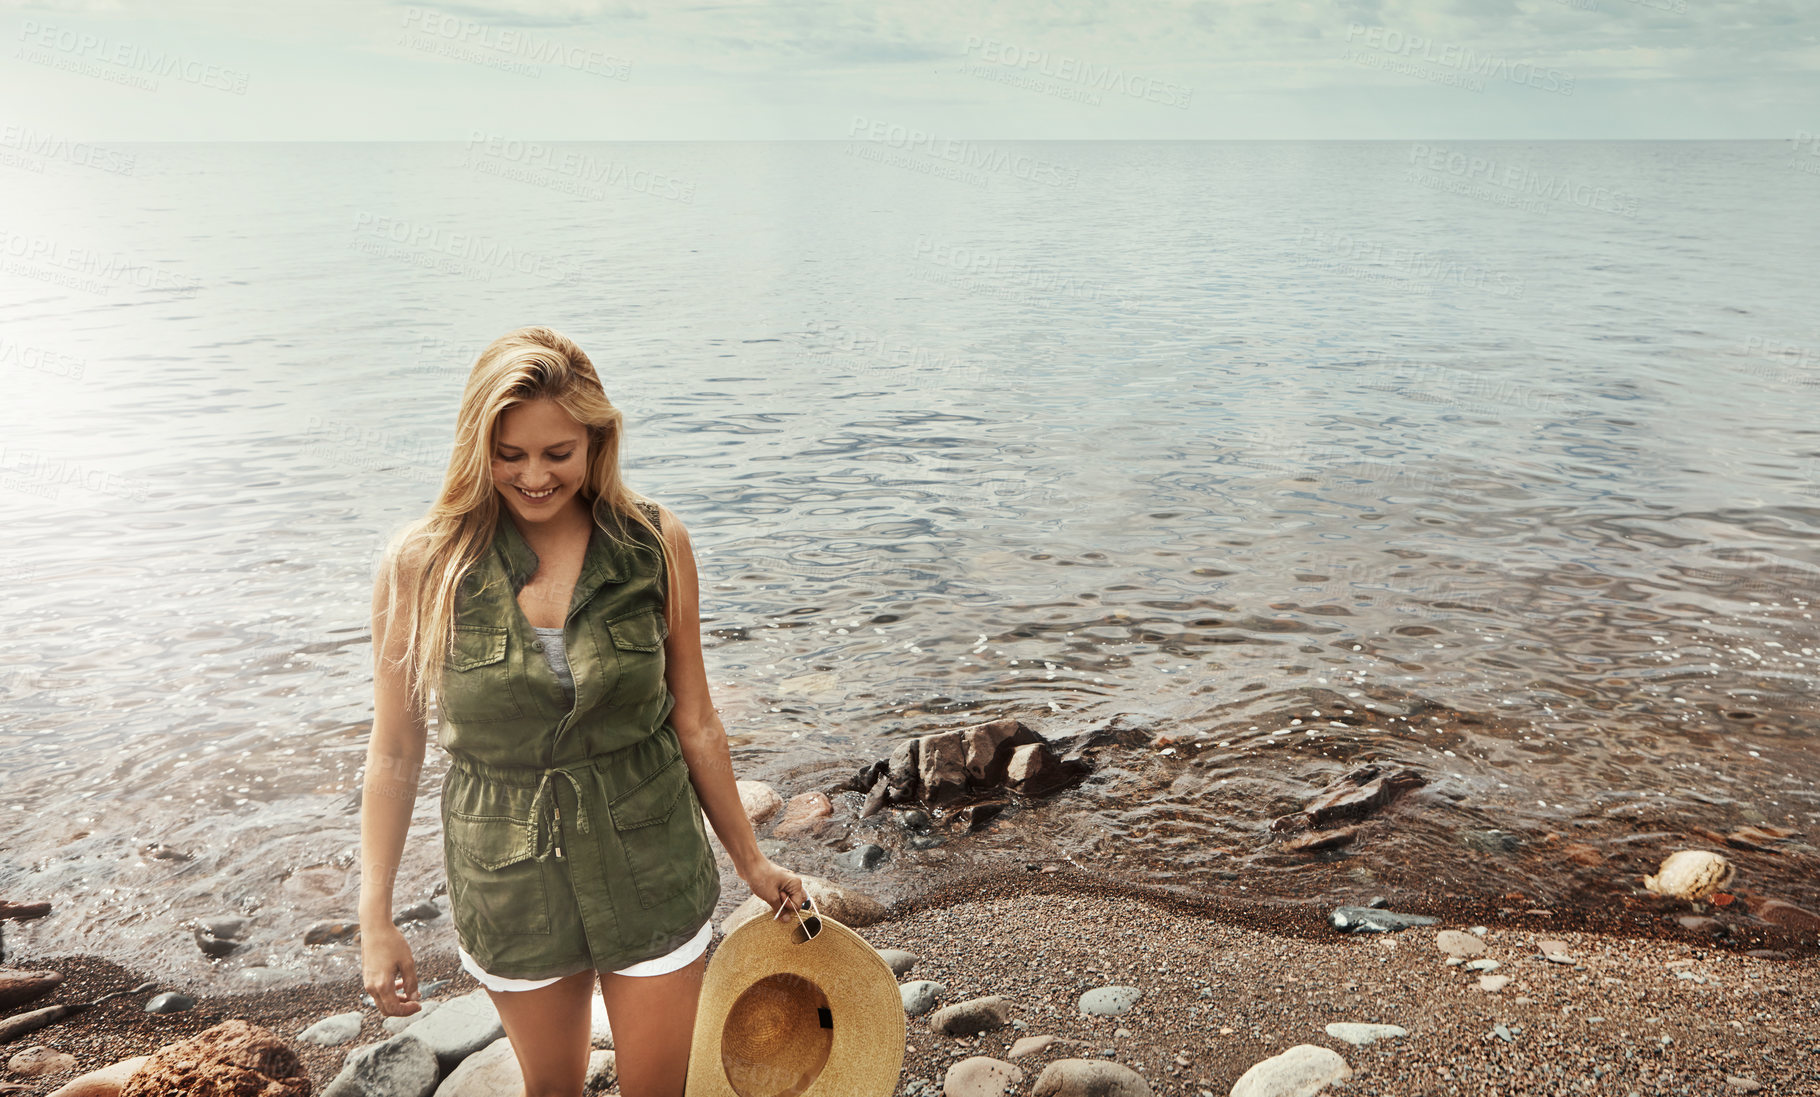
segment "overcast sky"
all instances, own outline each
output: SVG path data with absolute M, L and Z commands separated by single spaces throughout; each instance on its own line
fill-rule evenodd
M 918 0 L 896 3 L 783 0 L 714 3 L 545 0 L 401 5 L 340 0 L 80 1 L 54 4 L 6 4 L 0 72 L 0 124 L 77 140 L 464 140 L 475 131 L 570 140 L 844 139 L 871 125 L 955 138 L 1045 139 L 1793 138 L 1820 130 L 1820 0 L 1189 0 L 1131 5 L 1085 0 Z

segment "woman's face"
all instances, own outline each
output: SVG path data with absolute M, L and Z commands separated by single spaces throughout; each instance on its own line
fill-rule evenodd
M 586 429 L 551 399 L 542 398 L 515 406 L 502 413 L 491 463 L 493 481 L 513 513 L 524 523 L 539 524 L 562 512 L 576 499 L 585 478 L 588 457 Z

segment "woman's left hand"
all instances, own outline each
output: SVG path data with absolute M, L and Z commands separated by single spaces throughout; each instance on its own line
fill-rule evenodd
M 782 913 L 783 906 L 787 905 L 792 909 L 800 909 L 808 899 L 805 885 L 798 875 L 774 863 L 767 857 L 762 857 L 756 864 L 740 874 L 753 893 L 766 903 L 777 914 Z

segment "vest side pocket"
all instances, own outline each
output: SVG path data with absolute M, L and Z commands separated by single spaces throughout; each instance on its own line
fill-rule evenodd
M 695 804 L 685 757 L 678 753 L 639 784 L 609 801 L 609 811 L 632 881 L 642 906 L 649 909 L 670 899 L 697 880 L 705 847 L 702 827 L 691 814 Z
M 480 941 L 491 935 L 549 934 L 551 921 L 545 863 L 534 860 L 533 828 L 530 823 L 508 816 L 480 815 L 444 810 L 445 840 L 456 855 L 449 858 L 452 916 L 463 939 Z M 470 947 L 469 951 L 478 957 L 482 954 Z

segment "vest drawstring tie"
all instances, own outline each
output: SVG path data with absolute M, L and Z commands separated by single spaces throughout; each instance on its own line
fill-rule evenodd
M 547 800 L 552 811 L 555 807 L 555 798 L 550 789 L 551 774 L 559 774 L 569 779 L 576 792 L 576 810 L 580 832 L 588 833 L 590 828 L 581 786 L 573 773 L 563 767 L 551 767 L 544 769 L 532 802 L 533 819 L 541 835 L 535 857 L 537 861 L 546 861 L 551 855 L 557 846 L 558 830 L 553 813 L 546 824 L 546 814 L 540 808 Z

